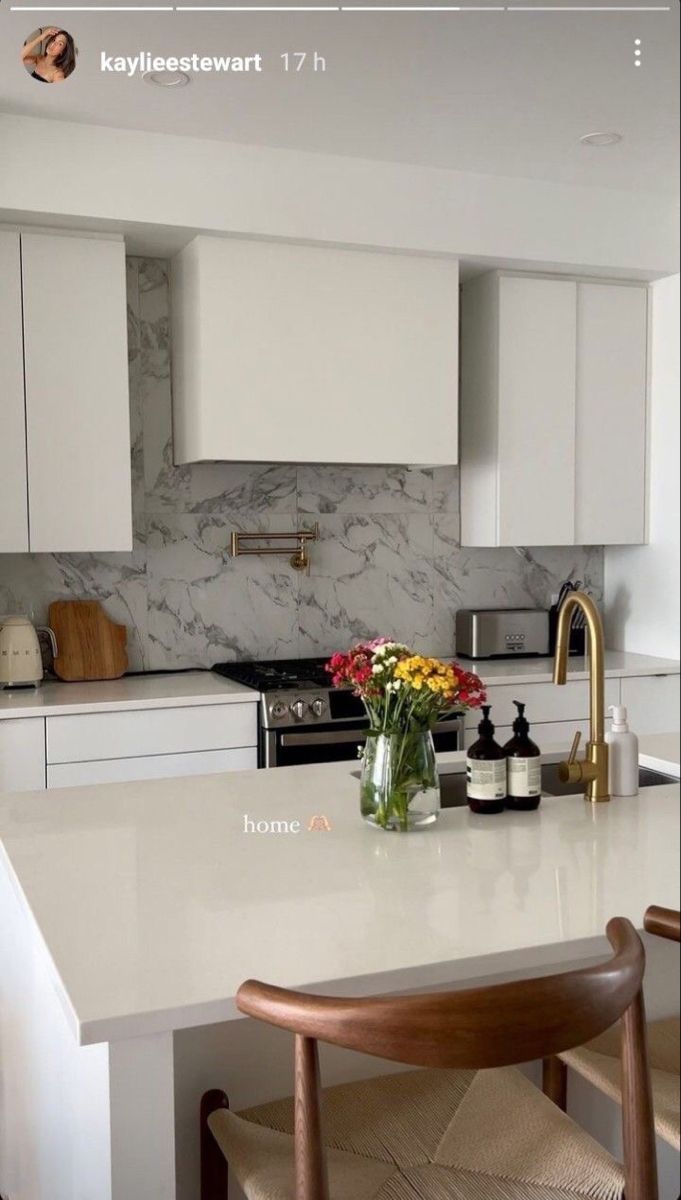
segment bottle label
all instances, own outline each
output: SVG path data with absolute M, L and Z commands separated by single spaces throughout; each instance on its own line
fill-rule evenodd
M 467 791 L 469 798 L 479 800 L 504 800 L 507 794 L 506 783 L 506 760 L 478 760 L 467 757 Z
M 509 757 L 508 762 L 508 788 L 509 796 L 516 797 L 534 797 L 541 796 L 541 761 L 539 756 L 529 758 Z

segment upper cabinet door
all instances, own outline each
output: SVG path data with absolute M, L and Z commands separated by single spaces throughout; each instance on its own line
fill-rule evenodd
M 26 233 L 22 237 L 27 442 L 30 507 L 30 547 L 33 552 L 66 551 L 119 551 L 132 549 L 129 403 L 124 244 L 119 240 Z
M 0 231 L 0 552 L 21 552 L 29 549 L 26 460 L 26 443 L 23 364 L 20 241 L 18 233 Z
M 464 287 L 462 330 L 462 401 L 461 521 L 463 546 L 599 545 L 644 542 L 646 533 L 647 290 L 644 286 L 492 273 L 472 279 Z
M 498 545 L 570 545 L 575 541 L 575 480 L 574 476 L 576 284 L 570 281 L 502 276 L 499 281 L 498 427 Z
M 645 541 L 647 350 L 647 288 L 584 282 L 579 284 L 577 313 L 578 331 L 576 457 L 576 537 L 579 544 L 637 544 Z
M 293 244 L 197 237 L 173 262 L 173 368 L 175 457 L 180 463 L 210 459 L 257 461 L 436 464 L 457 462 L 458 312 L 458 265 L 454 260 Z

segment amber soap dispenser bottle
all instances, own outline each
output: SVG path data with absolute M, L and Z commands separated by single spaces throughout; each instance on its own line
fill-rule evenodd
M 525 703 L 513 701 L 519 711 L 513 725 L 513 736 L 505 745 L 504 750 L 508 759 L 508 794 L 505 807 L 517 811 L 532 811 L 538 808 L 541 798 L 541 753 L 539 748 L 529 737 L 529 724 L 525 716 Z
M 495 727 L 489 717 L 491 706 L 483 706 L 482 710 L 484 717 L 478 726 L 479 738 L 469 749 L 467 755 L 467 798 L 469 807 L 476 814 L 492 814 L 501 813 L 504 809 L 507 796 L 507 762 L 505 750 L 494 739 Z

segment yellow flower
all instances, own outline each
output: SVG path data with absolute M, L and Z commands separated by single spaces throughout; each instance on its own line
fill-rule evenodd
M 454 695 L 459 681 L 450 664 L 444 663 L 438 659 L 425 657 L 421 655 L 412 655 L 400 661 L 395 667 L 394 677 L 415 691 L 421 691 L 425 686 L 432 694 L 444 697 Z

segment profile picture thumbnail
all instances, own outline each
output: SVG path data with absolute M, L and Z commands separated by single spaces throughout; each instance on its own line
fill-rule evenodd
M 77 51 L 73 36 L 65 30 L 54 27 L 36 29 L 24 42 L 21 53 L 22 63 L 32 79 L 43 83 L 61 83 L 75 71 Z

